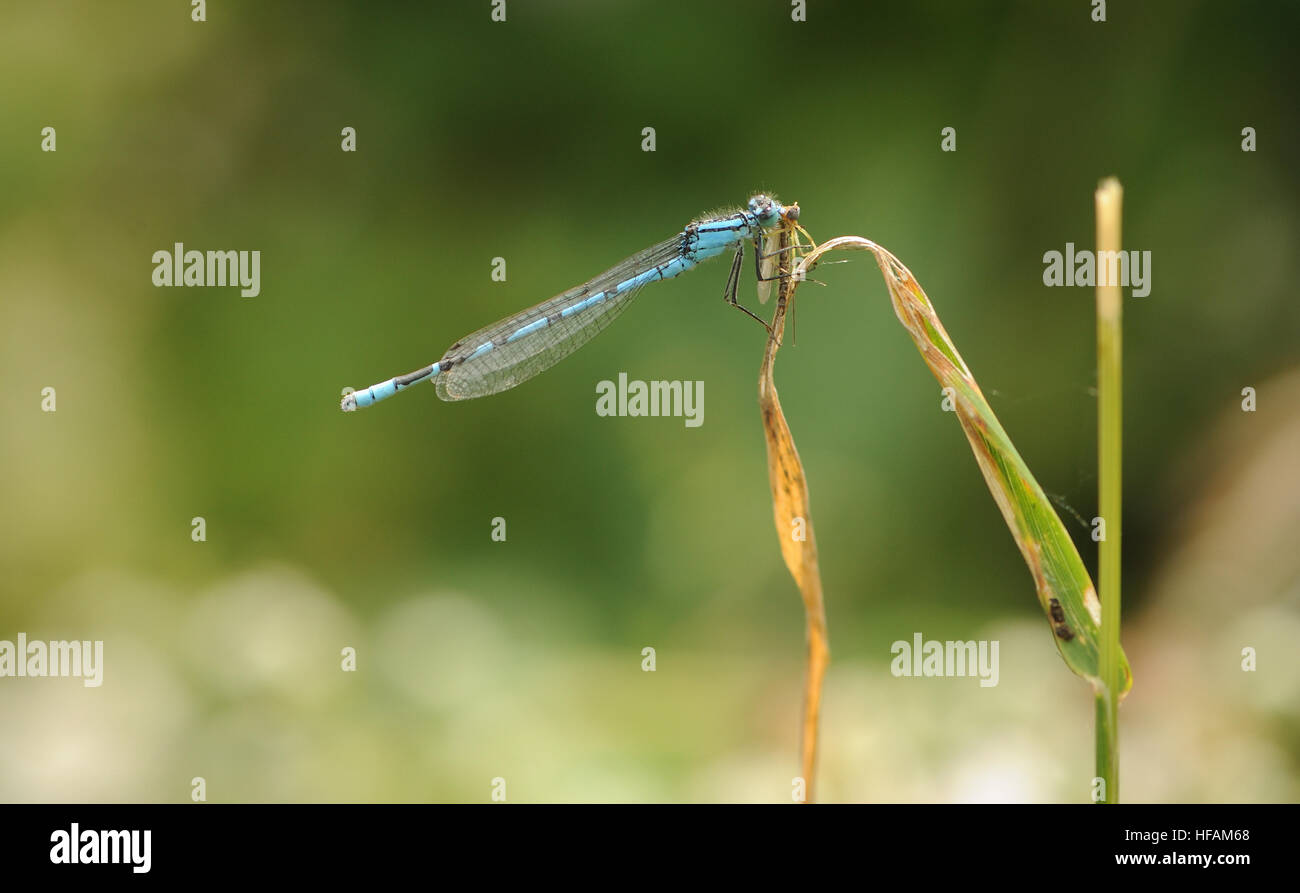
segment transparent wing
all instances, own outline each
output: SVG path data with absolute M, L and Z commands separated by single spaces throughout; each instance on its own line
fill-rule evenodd
M 443 370 L 434 380 L 439 398 L 448 401 L 471 399 L 505 391 L 545 371 L 595 337 L 629 306 L 639 289 L 655 279 L 652 275 L 637 285 L 611 294 L 618 285 L 668 264 L 679 256 L 682 242 L 681 234 L 632 256 L 584 284 L 469 335 L 450 347 L 439 363 Z
M 803 245 L 797 227 L 789 221 L 783 218 L 779 225 L 766 233 L 760 246 L 759 273 L 757 292 L 760 303 L 766 303 L 772 295 L 778 292 L 780 283 L 779 278 L 783 262 L 787 271 L 793 267 L 801 253 L 800 247 L 790 248 Z
M 780 256 L 775 253 L 780 246 L 780 229 L 775 229 L 765 235 L 757 249 L 760 253 L 758 268 L 759 272 L 759 280 L 757 284 L 757 295 L 761 304 L 765 304 L 770 298 L 779 284 L 777 277 L 780 270 Z

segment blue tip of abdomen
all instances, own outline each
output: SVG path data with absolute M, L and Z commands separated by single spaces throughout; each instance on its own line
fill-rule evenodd
M 343 411 L 350 411 L 359 408 L 364 408 L 394 395 L 398 391 L 396 379 L 389 380 L 352 393 L 343 398 L 342 405 Z

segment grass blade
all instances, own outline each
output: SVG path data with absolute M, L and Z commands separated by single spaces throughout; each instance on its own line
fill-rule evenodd
M 801 744 L 801 767 L 803 782 L 803 803 L 815 800 L 815 777 L 821 692 L 829 657 L 828 638 L 823 596 L 806 476 L 781 406 L 773 378 L 774 362 L 784 333 L 786 312 L 796 284 L 791 276 L 785 275 L 782 280 L 759 375 L 759 403 L 765 436 L 775 524 L 784 560 L 801 593 L 806 619 L 807 659 Z M 792 231 L 786 226 L 767 246 L 777 250 L 779 273 L 789 274 Z
M 1118 703 L 1121 695 L 1119 630 L 1121 611 L 1120 577 L 1122 504 L 1122 298 L 1118 277 L 1103 277 L 1101 258 L 1118 256 L 1121 245 L 1122 186 L 1113 177 L 1101 183 L 1095 195 L 1098 258 L 1097 287 L 1099 486 L 1099 513 L 1105 524 L 1100 549 L 1098 570 L 1102 597 L 1101 642 L 1102 688 L 1097 692 L 1096 773 L 1105 786 L 1098 790 L 1100 802 L 1119 803 Z
M 1104 691 L 1100 602 L 1082 561 L 1063 523 L 983 396 L 979 386 L 945 330 L 927 296 L 908 268 L 887 250 L 864 238 L 849 236 L 825 241 L 801 260 L 792 279 L 791 291 L 828 251 L 861 249 L 872 252 L 883 274 L 896 315 L 914 341 L 925 362 L 953 401 L 954 411 L 968 439 L 978 465 L 1034 580 L 1037 596 L 1058 651 L 1071 671 L 1087 680 L 1098 693 Z M 1118 701 L 1133 684 L 1129 666 L 1116 641 L 1114 653 L 1115 682 L 1110 686 Z

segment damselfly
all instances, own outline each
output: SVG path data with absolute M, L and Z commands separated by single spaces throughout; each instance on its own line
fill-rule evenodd
M 770 196 L 759 194 L 750 198 L 747 208 L 691 221 L 682 232 L 627 259 L 589 281 L 469 335 L 452 345 L 437 363 L 345 395 L 341 401 L 344 412 L 365 407 L 426 380 L 434 380 L 439 398 L 450 401 L 475 398 L 507 390 L 546 370 L 593 338 L 627 308 L 635 294 L 646 284 L 678 276 L 706 260 L 734 249 L 734 257 L 723 295 L 729 303 L 763 322 L 738 302 L 736 294 L 746 240 L 754 244 L 760 298 L 765 300 L 772 284 L 773 257 L 764 250 L 768 234 L 779 228 L 798 229 L 799 205 L 784 206 Z

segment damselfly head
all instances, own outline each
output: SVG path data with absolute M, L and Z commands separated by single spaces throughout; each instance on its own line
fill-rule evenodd
M 749 211 L 756 216 L 760 224 L 765 227 L 770 227 L 776 224 L 782 215 L 783 210 L 779 204 L 766 194 L 756 194 L 750 198 L 748 205 Z

